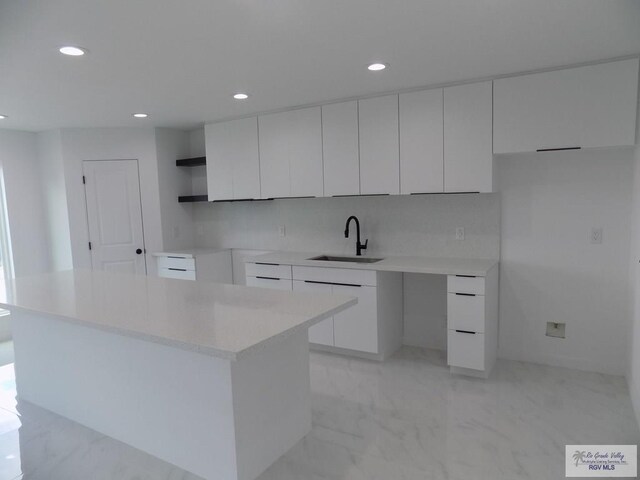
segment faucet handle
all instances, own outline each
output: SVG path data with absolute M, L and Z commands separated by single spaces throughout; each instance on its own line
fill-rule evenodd
M 365 244 L 361 244 L 361 249 L 367 249 L 368 243 L 368 239 L 366 239 L 364 243 Z

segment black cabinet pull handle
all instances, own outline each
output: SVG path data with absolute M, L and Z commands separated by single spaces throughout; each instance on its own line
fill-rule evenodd
M 454 330 L 458 333 L 472 334 L 475 335 L 476 333 L 477 332 L 462 330 Z
M 343 283 L 328 282 L 322 281 L 314 281 L 304 280 L 305 283 L 316 284 L 334 285 L 341 286 L 358 287 L 362 287 L 362 285 Z
M 179 271 L 184 272 L 188 271 L 186 269 L 174 268 L 168 268 L 168 270 L 173 271 Z
M 455 275 L 456 277 L 469 278 L 476 278 L 476 276 L 474 275 Z
M 462 296 L 469 296 L 473 297 L 477 296 L 475 294 L 463 293 L 455 293 L 455 295 Z
M 273 277 L 257 276 L 255 277 L 259 279 L 272 280 L 282 280 L 279 278 Z
M 140 255 L 141 253 L 142 255 L 142 249 L 138 248 L 137 250 L 136 248 L 136 254 Z

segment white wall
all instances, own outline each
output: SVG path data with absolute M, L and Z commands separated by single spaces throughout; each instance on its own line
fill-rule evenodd
M 158 128 L 155 132 L 160 200 L 162 230 L 164 249 L 176 249 L 192 247 L 194 243 L 194 232 L 192 204 L 178 202 L 177 197 L 183 195 L 191 195 L 192 187 L 192 173 L 190 168 L 176 166 L 176 159 L 188 158 L 190 154 L 189 136 L 187 132 L 169 129 Z
M 84 188 L 81 180 L 83 160 L 91 160 L 137 159 L 139 165 L 142 211 L 143 212 L 147 267 L 148 274 L 155 274 L 156 270 L 155 262 L 150 253 L 163 250 L 163 240 L 155 133 L 153 128 L 92 128 L 90 129 L 65 129 L 61 131 L 63 160 L 64 164 L 72 250 L 74 267 L 91 268 L 91 260 L 88 244 L 89 239 Z
M 637 147 L 635 153 L 633 180 L 633 194 L 631 226 L 632 230 L 632 239 L 630 253 L 630 293 L 631 323 L 628 342 L 628 360 L 627 377 L 632 401 L 638 422 L 640 423 L 640 147 Z
M 369 248 L 365 255 L 390 255 L 455 256 L 485 258 L 498 258 L 500 249 L 500 202 L 497 194 L 474 195 L 442 195 L 296 199 L 255 202 L 201 204 L 193 206 L 196 229 L 196 243 L 200 246 L 219 246 L 235 248 L 324 252 L 355 254 L 355 228 L 353 224 L 350 238 L 344 239 L 345 220 L 351 215 L 357 215 L 361 222 L 362 239 L 369 238 Z M 408 275 L 404 275 L 404 296 L 405 344 L 443 349 L 446 345 L 446 278 L 435 275 Z M 454 240 L 456 227 L 465 227 L 465 241 Z M 285 225 L 286 237 L 278 237 L 279 225 Z
M 36 133 L 7 130 L 0 130 L 0 162 L 4 179 L 5 192 L 15 272 L 16 276 L 20 276 L 49 271 L 48 239 L 46 225 L 46 218 L 41 188 L 39 166 L 37 158 Z
M 48 236 L 48 246 L 52 269 L 56 271 L 69 269 L 73 268 L 67 197 L 62 150 L 62 141 L 60 129 L 37 133 L 38 159 L 42 194 L 44 198 Z
M 607 149 L 587 151 L 546 153 L 500 157 L 496 159 L 497 184 L 502 197 L 500 297 L 500 357 L 614 374 L 624 374 L 626 359 L 626 337 L 629 316 L 628 265 L 632 192 L 633 151 L 629 149 Z M 557 339 L 544 336 L 547 321 L 566 323 L 566 339 Z M 591 227 L 604 227 L 603 243 L 597 246 L 590 243 Z

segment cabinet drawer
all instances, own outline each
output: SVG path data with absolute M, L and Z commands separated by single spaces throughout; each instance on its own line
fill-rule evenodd
M 485 336 L 481 333 L 464 333 L 449 329 L 448 334 L 447 350 L 448 364 L 450 366 L 480 370 L 484 370 L 485 366 Z
M 194 270 L 190 270 L 167 268 L 158 268 L 158 276 L 164 278 L 168 278 L 188 280 L 196 280 L 196 274 Z
M 266 277 L 254 277 L 248 276 L 246 279 L 246 285 L 254 287 L 267 288 L 281 290 L 292 290 L 292 281 L 289 279 L 285 279 Z
M 447 291 L 451 293 L 466 293 L 480 295 L 485 295 L 485 277 L 472 277 L 449 275 L 447 281 Z
M 352 285 L 357 285 L 376 286 L 376 272 L 371 270 L 362 270 L 335 268 L 293 266 L 293 276 L 294 280 L 312 281 Z
M 447 304 L 448 328 L 452 330 L 463 330 L 483 333 L 485 330 L 485 297 L 466 294 L 447 293 Z
M 258 263 L 246 263 L 245 268 L 246 276 L 259 277 L 257 276 L 291 279 L 292 277 L 291 265 L 268 264 Z
M 192 271 L 195 270 L 195 259 L 190 257 L 164 256 L 160 256 L 162 257 L 157 257 L 157 265 L 158 269 L 166 269 L 173 268 Z

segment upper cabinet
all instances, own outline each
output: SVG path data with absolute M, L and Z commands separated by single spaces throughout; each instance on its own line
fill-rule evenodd
M 400 193 L 404 194 L 419 193 L 443 193 L 444 185 L 443 104 L 443 89 L 434 89 L 399 95 L 400 172 Z
M 635 144 L 638 79 L 638 58 L 607 63 L 501 79 L 494 81 L 494 153 L 530 152 L 538 150 L 579 147 L 603 147 Z
M 398 111 L 398 94 L 362 100 L 358 101 L 359 117 L 360 166 L 360 188 L 361 194 L 398 194 L 400 190 Z
M 358 106 L 356 101 L 350 101 L 322 106 L 322 131 L 324 174 L 324 196 L 355 195 L 360 194 L 360 178 L 358 126 Z
M 205 136 L 207 163 L 207 186 L 209 201 L 260 198 L 260 174 L 258 144 L 258 129 L 256 117 L 242 119 L 205 125 Z
M 444 88 L 444 192 L 492 192 L 493 168 L 492 135 L 492 81 L 484 82 Z
M 260 172 L 262 198 L 303 197 L 323 196 L 322 130 L 320 106 L 258 116 L 259 132 Z

